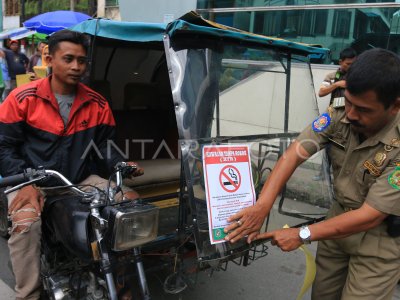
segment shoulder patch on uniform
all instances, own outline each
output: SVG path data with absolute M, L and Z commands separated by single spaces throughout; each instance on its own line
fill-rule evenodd
M 391 186 L 395 189 L 400 190 L 400 167 L 396 167 L 394 171 L 388 176 L 388 182 L 390 186 Z
M 389 166 L 396 167 L 400 167 L 400 159 L 393 159 L 389 164 Z
M 316 120 L 313 121 L 312 126 L 313 131 L 317 132 L 321 132 L 326 129 L 329 125 L 331 121 L 331 118 L 328 113 L 323 113 L 323 114 L 319 116 Z

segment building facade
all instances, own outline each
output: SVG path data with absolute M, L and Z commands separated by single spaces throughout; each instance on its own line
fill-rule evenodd
M 149 1 L 137 0 L 119 0 L 119 4 L 121 17 L 121 21 L 145 22 L 164 23 L 168 23 L 177 18 L 183 15 L 189 11 L 196 9 L 196 0 L 153 0 Z
M 294 41 L 318 45 L 331 49 L 331 58 L 334 62 L 338 61 L 340 51 L 347 47 L 352 47 L 359 52 L 372 48 L 385 48 L 400 54 L 400 0 L 259 0 L 197 0 L 197 11 L 204 17 L 226 25 L 259 34 L 288 39 Z

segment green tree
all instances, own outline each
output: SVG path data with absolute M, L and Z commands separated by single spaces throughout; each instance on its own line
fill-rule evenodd
M 30 18 L 37 15 L 41 13 L 54 11 L 59 10 L 70 10 L 70 0 L 45 0 L 47 1 L 39 0 L 25 0 L 25 15 L 26 19 Z M 93 15 L 96 9 L 95 4 L 96 4 L 95 0 L 75 0 L 75 11 L 82 12 L 91 15 Z

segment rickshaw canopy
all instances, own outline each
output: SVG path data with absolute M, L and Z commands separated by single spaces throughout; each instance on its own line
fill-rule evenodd
M 307 56 L 310 55 L 323 57 L 329 53 L 329 49 L 314 47 L 310 45 L 290 41 L 251 33 L 206 20 L 196 13 L 192 11 L 177 19 L 168 24 L 154 23 L 130 22 L 124 22 L 102 19 L 94 19 L 85 21 L 73 27 L 72 30 L 81 32 L 96 36 L 133 42 L 161 42 L 165 34 L 169 35 L 171 39 L 184 35 L 203 35 L 221 40 L 230 40 L 233 42 L 250 43 L 260 47 L 275 48 L 282 48 L 286 51 L 299 55 Z

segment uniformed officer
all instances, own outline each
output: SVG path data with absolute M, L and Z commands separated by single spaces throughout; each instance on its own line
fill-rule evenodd
M 331 107 L 308 126 L 292 144 L 278 162 L 265 184 L 256 205 L 241 211 L 230 218 L 230 222 L 236 221 L 224 229 L 229 233 L 227 240 L 234 242 L 247 235 L 248 242 L 262 238 L 271 238 L 273 243 L 285 251 L 291 251 L 310 241 L 319 241 L 316 260 L 317 266 L 317 273 L 312 292 L 312 299 L 324 300 L 343 299 L 361 299 L 366 300 L 391 299 L 400 276 L 400 237 L 389 236 L 386 218 L 390 215 L 400 217 L 400 58 L 390 51 L 379 49 L 367 50 L 358 57 L 350 68 L 347 77 L 347 87 L 345 93 L 345 106 L 336 108 Z M 261 234 L 259 232 L 265 218 L 282 188 L 296 168 L 309 157 L 329 144 L 331 148 L 330 152 L 334 177 L 335 201 L 328 213 L 327 220 L 306 227 L 283 229 Z
M 357 54 L 355 50 L 351 48 L 345 48 L 340 52 L 339 61 L 339 68 L 335 71 L 328 74 L 326 76 L 321 84 L 318 94 L 320 98 L 331 94 L 330 105 L 334 104 L 335 106 L 344 105 L 344 93 L 346 86 L 346 75 L 348 70 L 355 59 Z

